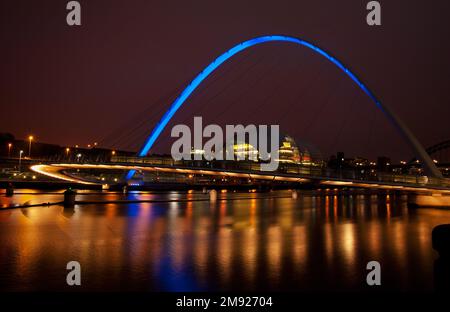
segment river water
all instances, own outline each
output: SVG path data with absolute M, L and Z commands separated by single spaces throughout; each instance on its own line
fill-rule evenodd
M 11 199 L 0 193 L 0 247 L 0 287 L 2 291 L 74 291 L 66 282 L 66 263 L 74 260 L 80 262 L 82 285 L 74 289 L 78 291 L 207 291 L 230 290 L 335 291 L 368 291 L 366 263 L 376 259 L 381 265 L 382 285 L 378 288 L 384 291 L 410 291 L 433 292 L 433 266 L 437 255 L 431 247 L 431 230 L 436 225 L 450 222 L 450 210 L 428 209 L 407 209 L 405 198 L 388 196 L 343 195 L 338 192 L 300 192 L 297 199 L 292 199 L 290 191 L 236 193 L 232 192 L 220 193 L 217 202 L 210 202 L 207 195 L 197 192 L 137 192 L 126 195 L 112 192 L 80 191 L 76 199 L 90 202 L 69 209 L 58 205 L 26 208 L 4 209 L 15 204 L 35 204 L 62 201 L 62 191 L 48 192 L 33 190 L 17 190 Z M 133 203 L 113 202 L 132 199 L 154 200 L 155 202 Z

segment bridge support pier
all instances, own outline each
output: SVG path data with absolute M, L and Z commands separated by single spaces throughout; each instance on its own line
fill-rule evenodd
M 386 205 L 388 202 L 387 193 L 383 191 L 379 191 L 377 194 L 377 200 L 378 204 L 382 205 Z
M 74 207 L 75 203 L 76 191 L 75 191 L 70 188 L 64 192 L 64 207 Z
M 14 192 L 14 188 L 12 184 L 13 183 L 9 183 L 6 189 L 6 196 L 9 197 L 13 196 Z

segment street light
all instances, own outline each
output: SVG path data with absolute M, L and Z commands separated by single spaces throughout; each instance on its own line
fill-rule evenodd
M 66 157 L 68 157 L 70 150 L 70 148 L 68 147 L 65 149 L 66 153 Z
M 29 140 L 29 150 L 28 157 L 31 158 L 31 145 L 32 141 L 34 138 L 34 137 L 30 135 L 28 138 Z
M 116 153 L 116 152 L 114 149 L 111 153 L 113 157 Z
M 12 143 L 8 143 L 8 158 L 10 158 L 11 149 L 12 145 Z
M 20 150 L 19 155 L 19 165 L 18 170 L 20 174 L 21 171 L 21 162 L 23 151 L 24 150 Z

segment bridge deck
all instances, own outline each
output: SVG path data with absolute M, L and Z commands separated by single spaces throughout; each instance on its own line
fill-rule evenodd
M 78 175 L 70 174 L 70 170 L 98 170 L 102 171 L 115 170 L 125 171 L 134 170 L 144 172 L 154 172 L 187 175 L 198 175 L 228 177 L 235 178 L 255 180 L 262 180 L 280 182 L 311 183 L 319 185 L 326 185 L 340 187 L 345 186 L 359 188 L 384 189 L 388 189 L 408 191 L 438 191 L 444 193 L 450 193 L 450 182 L 447 178 L 438 180 L 425 177 L 413 177 L 404 175 L 380 174 L 371 179 L 348 178 L 348 177 L 332 175 L 327 171 L 311 171 L 307 173 L 271 172 L 254 171 L 249 171 L 237 169 L 228 169 L 197 167 L 176 166 L 164 164 L 154 165 L 156 164 L 114 163 L 93 164 L 85 163 L 50 163 L 31 166 L 32 171 L 58 179 L 76 183 L 87 184 L 104 184 L 104 182 L 94 179 L 83 178 Z M 323 173 L 319 176 L 317 173 Z

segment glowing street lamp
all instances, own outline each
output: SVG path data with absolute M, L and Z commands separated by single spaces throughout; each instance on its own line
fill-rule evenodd
M 12 143 L 8 143 L 8 158 L 10 158 L 11 149 L 12 147 Z
M 31 145 L 32 141 L 34 138 L 34 137 L 30 135 L 28 138 L 29 140 L 29 150 L 28 157 L 31 158 Z
M 21 171 L 21 162 L 23 151 L 24 150 L 20 150 L 19 155 L 19 163 L 18 170 L 20 174 Z
M 116 151 L 114 150 L 111 152 L 112 156 L 116 155 Z
M 68 157 L 69 156 L 70 148 L 68 147 L 65 149 L 66 153 L 66 157 Z

